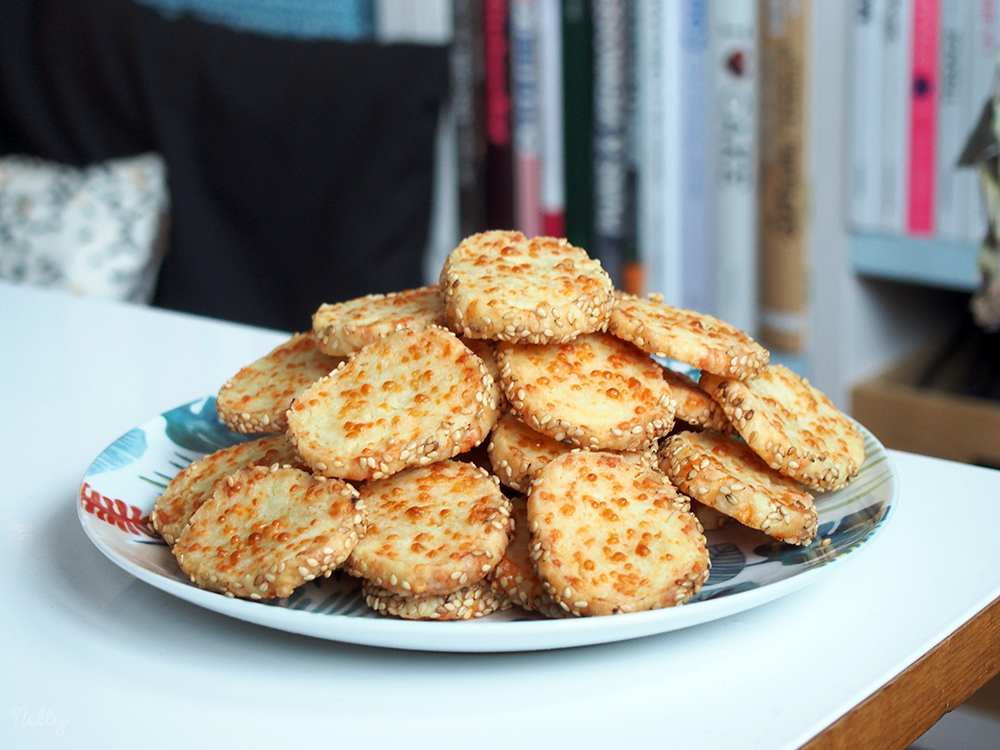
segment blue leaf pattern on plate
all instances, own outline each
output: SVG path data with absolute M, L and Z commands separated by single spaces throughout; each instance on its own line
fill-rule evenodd
M 831 532 L 833 522 L 822 524 L 819 528 L 815 541 L 807 547 L 793 547 L 777 541 L 770 542 L 756 547 L 753 552 L 769 561 L 776 561 L 784 565 L 804 565 L 808 567 L 814 567 L 825 563 L 830 557 L 845 553 L 857 546 L 873 533 L 887 510 L 884 504 L 876 503 L 844 516 L 835 530 Z M 830 543 L 825 546 L 821 543 L 829 537 Z
M 260 435 L 246 435 L 229 430 L 216 413 L 214 398 L 208 398 L 197 411 L 198 402 L 178 407 L 163 414 L 166 421 L 165 433 L 172 442 L 181 447 L 202 454 L 209 454 L 226 447 L 258 438 Z
M 140 428 L 135 428 L 119 438 L 100 454 L 91 466 L 89 474 L 93 475 L 108 471 L 113 471 L 133 463 L 144 455 L 147 449 L 146 432 Z
M 726 542 L 708 546 L 711 563 L 710 577 L 706 585 L 711 586 L 729 581 L 739 575 L 746 566 L 746 558 L 744 554 L 736 544 L 729 542 Z

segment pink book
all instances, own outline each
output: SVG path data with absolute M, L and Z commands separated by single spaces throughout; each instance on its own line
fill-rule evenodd
M 938 82 L 938 56 L 940 25 L 940 0 L 913 0 L 911 70 L 910 84 L 911 88 L 909 170 L 907 229 L 911 235 L 924 236 L 933 234 L 935 229 L 935 170 L 937 143 Z

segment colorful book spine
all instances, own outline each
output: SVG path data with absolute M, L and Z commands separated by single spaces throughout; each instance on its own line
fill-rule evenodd
M 910 52 L 913 0 L 888 0 L 882 27 L 882 74 L 884 86 L 880 167 L 879 230 L 885 233 L 896 235 L 904 234 L 907 226 L 906 201 L 909 178 L 909 148 L 910 126 L 909 108 L 911 100 L 910 87 L 911 62 Z
M 759 46 L 760 52 L 759 187 L 760 299 L 761 310 L 759 336 L 763 344 L 787 353 L 799 353 L 805 349 L 807 322 L 807 256 L 808 250 L 806 90 L 809 32 L 808 16 L 810 4 L 807 0 L 760 0 Z
M 456 126 L 458 183 L 459 187 L 459 230 L 463 238 L 487 229 L 485 215 L 485 156 L 486 148 L 485 133 L 483 35 L 483 0 L 454 0 L 454 38 L 451 57 L 452 81 L 452 101 Z
M 752 335 L 756 335 L 758 305 L 757 300 L 757 81 L 758 57 L 756 0 L 728 0 L 711 4 L 711 51 L 713 114 L 713 191 L 712 308 L 707 311 Z
M 593 27 L 589 0 L 562 0 L 563 62 L 563 97 L 566 201 L 565 216 L 565 235 L 572 244 L 593 253 L 593 209 L 594 205 L 592 144 L 593 126 Z
M 484 35 L 486 138 L 485 174 L 486 196 L 486 222 L 489 229 L 512 229 L 514 225 L 513 152 L 511 118 L 511 98 L 509 74 L 510 62 L 508 27 L 508 0 L 484 0 Z
M 940 24 L 940 0 L 913 0 L 910 89 L 911 97 L 909 112 L 909 178 L 907 184 L 907 232 L 914 236 L 932 236 L 935 231 L 937 129 L 938 103 L 938 55 Z
M 563 63 L 561 8 L 561 0 L 539 0 L 540 100 L 543 104 L 540 114 L 542 139 L 541 210 L 542 233 L 547 236 L 565 237 L 565 167 L 564 152 Z
M 856 231 L 872 232 L 879 230 L 880 182 L 879 168 L 882 132 L 883 98 L 884 94 L 882 70 L 882 38 L 886 9 L 886 0 L 854 0 L 849 29 L 850 81 L 850 94 L 848 104 L 848 157 L 846 206 L 848 225 Z
M 592 0 L 594 37 L 593 130 L 594 218 L 593 255 L 598 258 L 617 286 L 621 286 L 626 218 L 628 78 L 630 73 L 626 51 L 630 45 L 627 0 Z
M 514 227 L 529 237 L 542 235 L 541 208 L 541 133 L 539 87 L 540 64 L 539 55 L 539 17 L 537 0 L 511 0 L 510 15 L 512 113 L 513 117 L 514 199 Z

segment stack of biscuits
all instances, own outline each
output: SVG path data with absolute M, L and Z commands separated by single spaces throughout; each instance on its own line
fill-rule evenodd
M 176 476 L 156 503 L 150 519 L 195 585 L 231 596 L 256 599 L 288 596 L 300 584 L 339 570 L 362 579 L 363 598 L 379 613 L 412 619 L 466 619 L 515 605 L 553 617 L 617 614 L 682 605 L 699 591 L 709 576 L 710 563 L 704 529 L 735 521 L 790 544 L 808 545 L 818 533 L 813 492 L 839 489 L 855 476 L 864 458 L 864 440 L 855 425 L 804 379 L 769 361 L 769 353 L 749 336 L 716 318 L 617 291 L 597 260 L 561 239 L 494 230 L 467 238 L 447 257 L 438 285 L 320 306 L 311 328 L 235 374 L 218 392 L 216 409 L 230 428 L 259 437 L 197 460 Z M 668 367 L 671 360 L 701 372 L 697 381 Z

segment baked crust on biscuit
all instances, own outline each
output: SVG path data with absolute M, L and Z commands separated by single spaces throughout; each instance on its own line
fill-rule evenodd
M 747 381 L 739 381 L 706 373 L 701 374 L 700 384 L 722 407 L 729 421 L 752 449 L 773 469 L 795 479 L 813 489 L 834 490 L 845 486 L 857 473 L 865 457 L 864 438 L 853 422 L 835 407 L 823 393 L 783 365 L 769 365 L 759 376 Z
M 404 596 L 431 594 L 446 595 L 483 580 L 502 557 L 510 538 L 510 501 L 500 490 L 496 478 L 472 464 L 448 460 L 407 470 L 387 478 L 362 484 L 360 492 L 369 512 L 369 530 L 348 559 L 345 569 L 353 575 L 370 580 L 378 586 Z
M 230 429 L 243 433 L 256 434 L 282 432 L 287 426 L 286 413 L 292 400 L 304 389 L 337 367 L 344 359 L 328 355 L 318 350 L 312 333 L 298 333 L 255 362 L 243 368 L 220 388 L 215 401 L 217 412 Z
M 449 594 L 402 595 L 379 586 L 369 580 L 364 580 L 362 584 L 362 595 L 369 607 L 380 614 L 389 615 L 411 620 L 461 620 L 479 618 L 505 608 L 506 601 L 494 592 L 487 581 L 481 581 L 462 588 Z
M 674 415 L 674 403 L 660 366 L 647 355 L 632 345 L 607 333 L 583 334 L 569 343 L 542 345 L 500 343 L 497 348 L 502 386 L 512 412 L 530 427 L 559 441 L 590 449 L 607 449 L 621 451 L 641 451 L 645 445 L 671 431 Z
M 590 258 L 584 250 L 570 245 L 566 240 L 547 237 L 527 238 L 518 231 L 491 231 L 467 237 L 448 257 L 440 274 L 440 287 L 444 295 L 445 315 L 449 327 L 466 337 L 492 339 L 521 343 L 557 343 L 570 340 L 583 333 L 603 330 L 614 302 L 612 281 L 597 260 Z
M 173 545 L 188 523 L 191 517 L 213 494 L 226 477 L 241 468 L 251 463 L 268 466 L 274 464 L 300 464 L 294 446 L 283 433 L 264 437 L 227 447 L 194 461 L 176 475 L 155 502 L 150 517 L 151 524 L 168 545 Z
M 544 594 L 541 580 L 537 576 L 530 554 L 530 535 L 527 517 L 527 495 L 521 495 L 512 499 L 512 508 L 511 517 L 513 528 L 513 535 L 501 559 L 488 576 L 494 592 L 526 610 L 542 611 L 551 610 L 551 602 Z
M 670 387 L 675 406 L 675 419 L 693 427 L 712 429 L 724 433 L 733 433 L 734 429 L 727 419 L 721 406 L 692 378 L 669 368 L 663 368 L 663 376 Z
M 615 306 L 611 314 L 607 328 L 608 332 L 634 344 L 643 350 L 660 357 L 673 359 L 704 371 L 735 378 L 744 379 L 756 375 L 769 361 L 769 352 L 746 333 L 713 316 L 663 304 L 658 297 L 643 298 L 617 291 Z
M 313 384 L 296 398 L 288 412 L 288 432 L 304 461 L 319 474 L 355 480 L 380 479 L 410 466 L 425 465 L 459 454 L 484 441 L 498 417 L 498 387 L 480 359 L 453 334 L 443 328 L 401 329 L 385 336 L 360 350 L 331 374 Z
M 354 488 L 346 482 L 316 476 L 288 466 L 254 466 L 241 469 L 228 477 L 192 517 L 173 549 L 181 569 L 200 587 L 235 597 L 258 599 L 287 597 L 302 583 L 328 574 L 344 561 L 366 529 L 365 509 Z
M 388 333 L 404 328 L 422 328 L 443 324 L 444 305 L 439 286 L 428 286 L 387 294 L 374 294 L 335 304 L 323 304 L 313 315 L 313 329 L 319 349 L 332 356 L 348 356 Z
M 644 468 L 611 453 L 582 451 L 561 456 L 541 469 L 528 495 L 527 512 L 531 536 L 531 555 L 547 595 L 567 612 L 576 615 L 607 615 L 681 605 L 697 593 L 708 578 L 710 563 L 702 527 L 690 511 L 688 503 L 661 472 Z
M 710 431 L 677 433 L 666 440 L 661 452 L 661 468 L 680 491 L 694 499 L 735 519 L 746 526 L 760 530 L 778 540 L 795 545 L 808 545 L 817 534 L 818 518 L 812 495 L 796 481 L 781 475 L 769 467 L 741 440 Z

